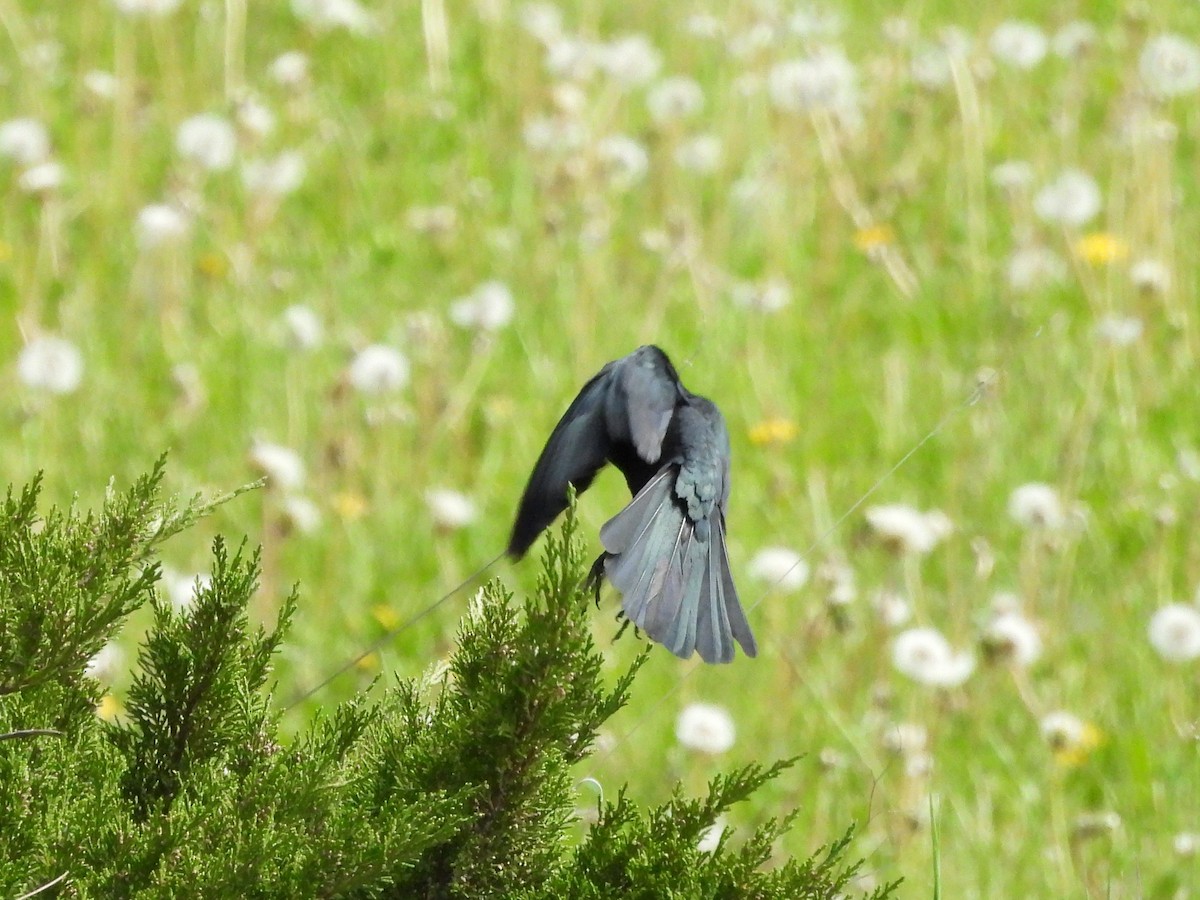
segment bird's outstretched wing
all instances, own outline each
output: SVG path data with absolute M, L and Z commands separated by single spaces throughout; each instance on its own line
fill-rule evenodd
M 589 487 L 600 468 L 618 452 L 629 448 L 647 465 L 658 461 L 680 389 L 677 376 L 667 356 L 657 347 L 645 346 L 607 365 L 586 384 L 555 427 L 534 468 L 519 505 L 507 551 L 512 558 L 521 558 L 539 535 L 566 507 L 568 483 L 580 494 Z

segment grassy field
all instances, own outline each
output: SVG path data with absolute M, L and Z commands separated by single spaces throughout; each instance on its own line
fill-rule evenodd
M 806 854 L 853 824 L 870 880 L 906 879 L 901 895 L 958 897 L 1200 897 L 1200 610 L 1200 540 L 1200 329 L 1196 266 L 1200 227 L 1200 6 L 1193 2 L 1062 4 L 999 2 L 964 13 L 951 3 L 871 4 L 670 4 L 352 3 L 346 0 L 65 3 L 0 1 L 0 255 L 2 475 L 19 484 L 44 467 L 49 498 L 94 503 L 111 476 L 124 484 L 168 448 L 173 489 L 230 488 L 268 471 L 274 483 L 229 505 L 204 527 L 265 546 L 264 617 L 298 581 L 302 607 L 279 669 L 282 706 L 501 551 L 525 477 L 552 426 L 586 377 L 643 342 L 666 348 L 688 386 L 722 406 L 735 446 L 729 547 L 762 654 L 714 669 L 655 652 L 586 776 L 650 802 L 742 761 L 805 754 L 799 765 L 728 825 L 737 831 L 785 804 L 801 807 L 787 850 Z M 391 672 L 415 676 L 448 652 L 468 599 L 464 592 L 287 715 L 294 725 Z M 694 701 L 725 706 L 737 727 L 732 748 L 707 756 L 677 742 L 676 719 Z M 590 536 L 627 498 L 611 472 L 580 501 Z M 616 597 L 608 595 L 595 629 L 616 674 L 641 646 L 630 634 L 614 645 Z M 168 562 L 184 585 L 208 564 L 205 533 L 170 544 Z M 811 577 L 786 591 L 757 554 L 774 546 L 802 555 Z M 533 584 L 534 560 L 494 570 L 517 590 Z M 130 660 L 108 665 L 117 710 Z M 471 508 L 449 510 L 432 488 L 463 493 Z

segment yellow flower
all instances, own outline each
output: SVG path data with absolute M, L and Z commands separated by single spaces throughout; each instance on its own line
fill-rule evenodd
M 1104 741 L 1104 734 L 1092 722 L 1084 722 L 1081 730 L 1074 740 L 1065 743 L 1055 749 L 1054 756 L 1057 763 L 1066 768 L 1076 768 L 1086 762 L 1091 753 L 1101 746 Z
M 390 630 L 398 624 L 400 617 L 398 613 L 390 606 L 386 604 L 377 604 L 371 608 L 371 614 L 384 629 Z
M 885 223 L 870 226 L 857 230 L 854 236 L 855 246 L 861 251 L 869 253 L 895 242 L 895 230 L 889 225 Z
M 196 262 L 196 268 L 200 274 L 214 280 L 224 277 L 228 271 L 228 261 L 224 255 L 216 252 L 208 252 L 200 255 Z
M 97 716 L 106 721 L 111 722 L 115 721 L 117 717 L 124 713 L 124 709 L 122 705 L 111 693 L 107 693 L 101 699 L 96 708 L 96 712 Z
M 1108 232 L 1092 232 L 1081 237 L 1075 244 L 1075 252 L 1082 259 L 1092 265 L 1103 265 L 1123 261 L 1129 257 L 1129 247 L 1122 239 Z
M 764 420 L 750 428 L 749 435 L 751 442 L 757 446 L 761 446 L 773 444 L 782 444 L 792 441 L 798 434 L 798 426 L 792 421 L 777 417 Z
M 373 671 L 377 669 L 379 665 L 379 654 L 372 652 L 360 659 L 355 664 L 356 668 L 363 671 Z
M 355 492 L 348 491 L 336 494 L 332 499 L 332 506 L 335 512 L 345 521 L 354 521 L 362 517 L 367 509 L 367 502 L 363 496 Z

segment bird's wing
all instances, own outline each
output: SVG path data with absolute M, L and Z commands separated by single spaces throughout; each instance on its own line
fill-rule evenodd
M 557 424 L 536 463 L 522 497 L 511 534 L 507 552 L 512 558 L 521 558 L 543 530 L 566 508 L 568 483 L 581 493 L 588 488 L 597 473 L 607 460 L 610 444 L 606 409 L 616 367 L 616 363 L 609 363 L 585 385 Z
M 615 394 L 624 408 L 615 408 L 610 426 L 617 436 L 626 427 L 629 442 L 633 444 L 639 456 L 648 463 L 657 463 L 661 455 L 663 443 L 680 395 L 680 384 L 676 373 L 665 353 L 655 346 L 644 346 L 618 361 L 614 365 L 617 390 Z

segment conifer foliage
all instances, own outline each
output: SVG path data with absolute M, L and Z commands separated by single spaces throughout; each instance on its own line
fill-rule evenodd
M 73 509 L 38 515 L 39 482 L 8 496 L 0 512 L 0 896 L 293 897 L 835 897 L 855 869 L 842 863 L 843 838 L 814 860 L 765 862 L 789 818 L 769 822 L 742 843 L 723 838 L 714 852 L 701 852 L 697 842 L 719 815 L 788 765 L 752 766 L 715 780 L 703 799 L 676 798 L 647 812 L 620 791 L 581 839 L 571 840 L 577 764 L 591 752 L 598 727 L 627 700 L 643 656 L 612 686 L 604 686 L 599 656 L 588 633 L 583 553 L 570 516 L 560 536 L 549 539 L 537 591 L 522 603 L 492 583 L 473 602 L 449 665 L 420 681 L 400 681 L 375 704 L 360 699 L 335 708 L 296 739 L 282 740 L 271 695 L 271 661 L 300 602 L 288 597 L 272 630 L 249 626 L 245 611 L 258 579 L 258 555 L 215 541 L 211 581 L 182 612 L 156 594 L 155 546 L 225 500 L 196 498 L 181 506 L 160 500 L 162 461 L 124 493 L 110 490 L 100 513 L 82 515 Z M 85 673 L 86 662 L 143 603 L 152 606 L 153 622 L 142 640 L 124 718 L 108 724 L 94 714 L 103 689 Z

